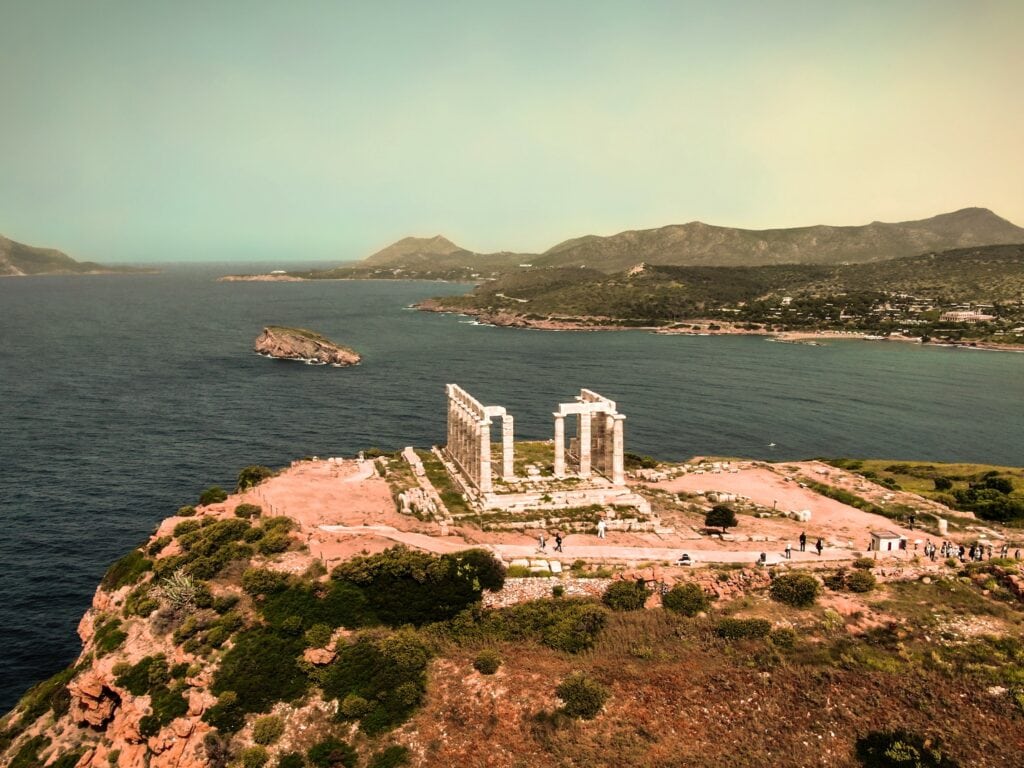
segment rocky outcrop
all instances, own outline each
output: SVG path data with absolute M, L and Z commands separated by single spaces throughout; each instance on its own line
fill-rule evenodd
M 323 336 L 307 329 L 272 326 L 267 326 L 254 342 L 254 351 L 259 354 L 277 359 L 295 360 L 313 364 L 328 364 L 338 367 L 356 365 L 361 361 L 361 356 L 353 349 L 336 344 Z

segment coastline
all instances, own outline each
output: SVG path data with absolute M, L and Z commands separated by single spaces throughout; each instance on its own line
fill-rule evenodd
M 796 331 L 775 331 L 743 328 L 727 321 L 698 318 L 682 321 L 673 326 L 649 325 L 624 325 L 612 322 L 611 318 L 601 317 L 535 319 L 510 312 L 494 312 L 446 307 L 433 299 L 428 299 L 413 306 L 420 311 L 460 315 L 472 318 L 482 325 L 551 331 L 644 331 L 660 335 L 708 336 L 762 336 L 778 342 L 814 345 L 818 342 L 851 340 L 908 343 L 924 346 L 1007 352 L 1024 352 L 1024 345 L 976 341 L 951 342 L 945 341 L 923 341 L 919 338 L 896 336 L 881 337 L 865 332 L 818 330 Z M 711 330 L 710 325 L 718 326 Z M 684 328 L 680 325 L 692 326 Z

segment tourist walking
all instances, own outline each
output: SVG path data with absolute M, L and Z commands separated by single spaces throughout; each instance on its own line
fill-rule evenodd
M 786 542 L 785 555 L 786 559 L 791 559 L 792 551 L 792 547 L 790 542 Z
M 822 553 L 823 549 L 823 543 L 821 538 L 819 538 L 816 543 L 816 548 L 818 556 L 820 557 Z
M 800 535 L 799 540 L 800 551 L 806 551 L 806 540 L 807 542 L 806 532 L 802 532 Z
M 604 539 L 606 530 L 606 524 L 604 519 L 599 519 L 597 526 L 597 535 L 599 539 Z
M 555 543 L 554 551 L 562 552 L 562 542 L 563 540 L 560 534 L 560 532 L 556 532 L 554 539 Z

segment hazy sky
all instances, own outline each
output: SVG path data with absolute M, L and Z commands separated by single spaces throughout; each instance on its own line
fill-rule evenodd
M 732 226 L 767 227 L 912 219 L 971 205 L 985 206 L 1024 226 L 1024 0 L 858 0 L 655 2 L 340 2 L 0 0 L 0 233 L 29 243 L 57 247 L 78 258 L 110 261 L 357 258 L 403 236 L 443 234 L 471 250 L 541 250 L 569 237 L 697 220 Z

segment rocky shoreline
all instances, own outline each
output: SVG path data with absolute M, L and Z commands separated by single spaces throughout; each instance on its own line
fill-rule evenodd
M 473 318 L 478 324 L 513 328 L 554 331 L 644 331 L 664 335 L 709 336 L 761 336 L 784 342 L 813 344 L 819 341 L 853 340 L 881 341 L 920 344 L 926 346 L 1017 352 L 1024 352 L 1024 345 L 1005 344 L 983 341 L 948 342 L 935 340 L 925 342 L 920 339 L 898 336 L 880 337 L 864 332 L 818 331 L 786 331 L 752 330 L 733 325 L 726 321 L 698 318 L 682 321 L 678 325 L 692 326 L 697 324 L 700 328 L 653 325 L 621 325 L 606 317 L 554 318 L 531 318 L 514 312 L 498 312 L 448 307 L 433 299 L 429 299 L 414 305 L 417 310 L 447 314 L 455 314 Z M 711 325 L 719 326 L 712 330 Z
M 335 367 L 345 367 L 359 364 L 362 358 L 355 350 L 335 343 L 312 331 L 305 329 L 276 326 L 267 326 L 255 340 L 253 349 L 257 354 L 275 359 L 292 360 L 314 365 L 331 365 Z

